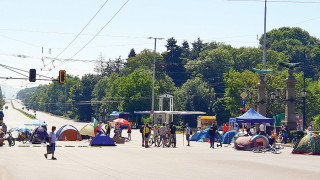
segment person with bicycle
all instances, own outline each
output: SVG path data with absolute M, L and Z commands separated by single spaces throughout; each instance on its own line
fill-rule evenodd
M 155 146 L 156 148 L 157 144 L 159 147 L 159 137 L 158 139 L 159 135 L 159 130 L 157 126 L 158 125 L 154 125 L 153 131 L 153 135 Z
M 171 143 L 174 143 L 174 148 L 176 144 L 176 126 L 172 123 L 174 122 L 171 122 L 170 129 L 170 134 L 169 145 L 170 147 Z
M 163 148 L 166 140 L 166 133 L 167 129 L 165 125 L 165 123 L 163 123 L 159 130 L 160 138 L 160 144 L 162 142 L 163 146 Z
M 150 127 L 149 129 L 148 123 L 145 123 L 143 130 L 143 133 L 145 141 L 145 148 L 148 148 L 148 142 L 151 131 L 150 133 Z

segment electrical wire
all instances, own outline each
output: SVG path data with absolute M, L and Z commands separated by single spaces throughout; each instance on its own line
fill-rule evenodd
M 266 2 L 270 3 L 268 2 L 273 3 L 292 3 L 307 4 L 319 4 L 320 2 L 320 1 L 298 1 L 286 0 L 288 1 L 282 0 L 269 0 Z M 237 1 L 242 2 L 240 1 L 249 2 L 265 2 L 265 0 L 224 0 L 227 1 Z
M 55 57 L 57 58 L 69 48 L 70 46 L 80 35 L 87 27 L 93 20 L 97 15 L 103 8 L 109 0 L 106 0 L 103 4 L 99 9 L 90 20 L 81 30 L 71 42 Z

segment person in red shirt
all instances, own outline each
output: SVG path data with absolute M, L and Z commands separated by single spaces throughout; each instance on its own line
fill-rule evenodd
M 223 134 L 225 134 L 228 130 L 228 126 L 225 124 L 223 124 Z

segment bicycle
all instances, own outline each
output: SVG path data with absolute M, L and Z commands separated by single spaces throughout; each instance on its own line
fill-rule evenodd
M 159 148 L 160 144 L 158 140 L 158 136 L 156 135 L 157 136 L 153 135 L 153 137 L 149 139 L 148 143 L 150 147 L 151 146 L 154 144 L 156 145 L 154 146 L 158 146 Z
M 170 135 L 170 138 L 168 142 L 167 147 L 170 147 L 170 144 L 174 149 L 176 146 L 176 142 L 175 133 L 172 138 Z

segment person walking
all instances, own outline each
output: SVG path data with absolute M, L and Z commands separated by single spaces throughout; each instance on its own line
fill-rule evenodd
M 188 123 L 186 123 L 186 139 L 188 143 L 187 146 L 190 146 L 190 139 L 191 133 L 191 129 Z
M 131 140 L 131 131 L 132 129 L 130 124 L 128 124 L 128 128 L 127 132 L 128 136 L 128 139 Z
M 148 140 L 150 133 L 150 129 L 148 125 L 148 123 L 145 123 L 144 127 L 143 132 L 145 143 L 145 148 L 148 148 Z
M 52 149 L 52 154 L 51 152 L 52 156 L 52 160 L 56 160 L 56 158 L 54 156 L 55 148 L 56 144 L 55 146 L 56 142 L 55 144 L 56 140 L 56 136 L 55 132 L 56 128 L 55 126 L 52 126 L 52 132 L 50 132 L 49 137 L 49 145 Z M 47 153 L 45 154 L 44 155 L 47 160 L 47 157 L 48 153 Z
M 160 143 L 162 140 L 163 146 L 164 148 L 166 137 L 166 133 L 167 129 L 165 125 L 165 123 L 163 123 L 159 130 L 160 136 Z
M 210 148 L 214 148 L 214 146 L 215 136 L 217 131 L 217 127 L 216 123 L 212 126 L 211 126 L 208 133 L 210 137 Z

